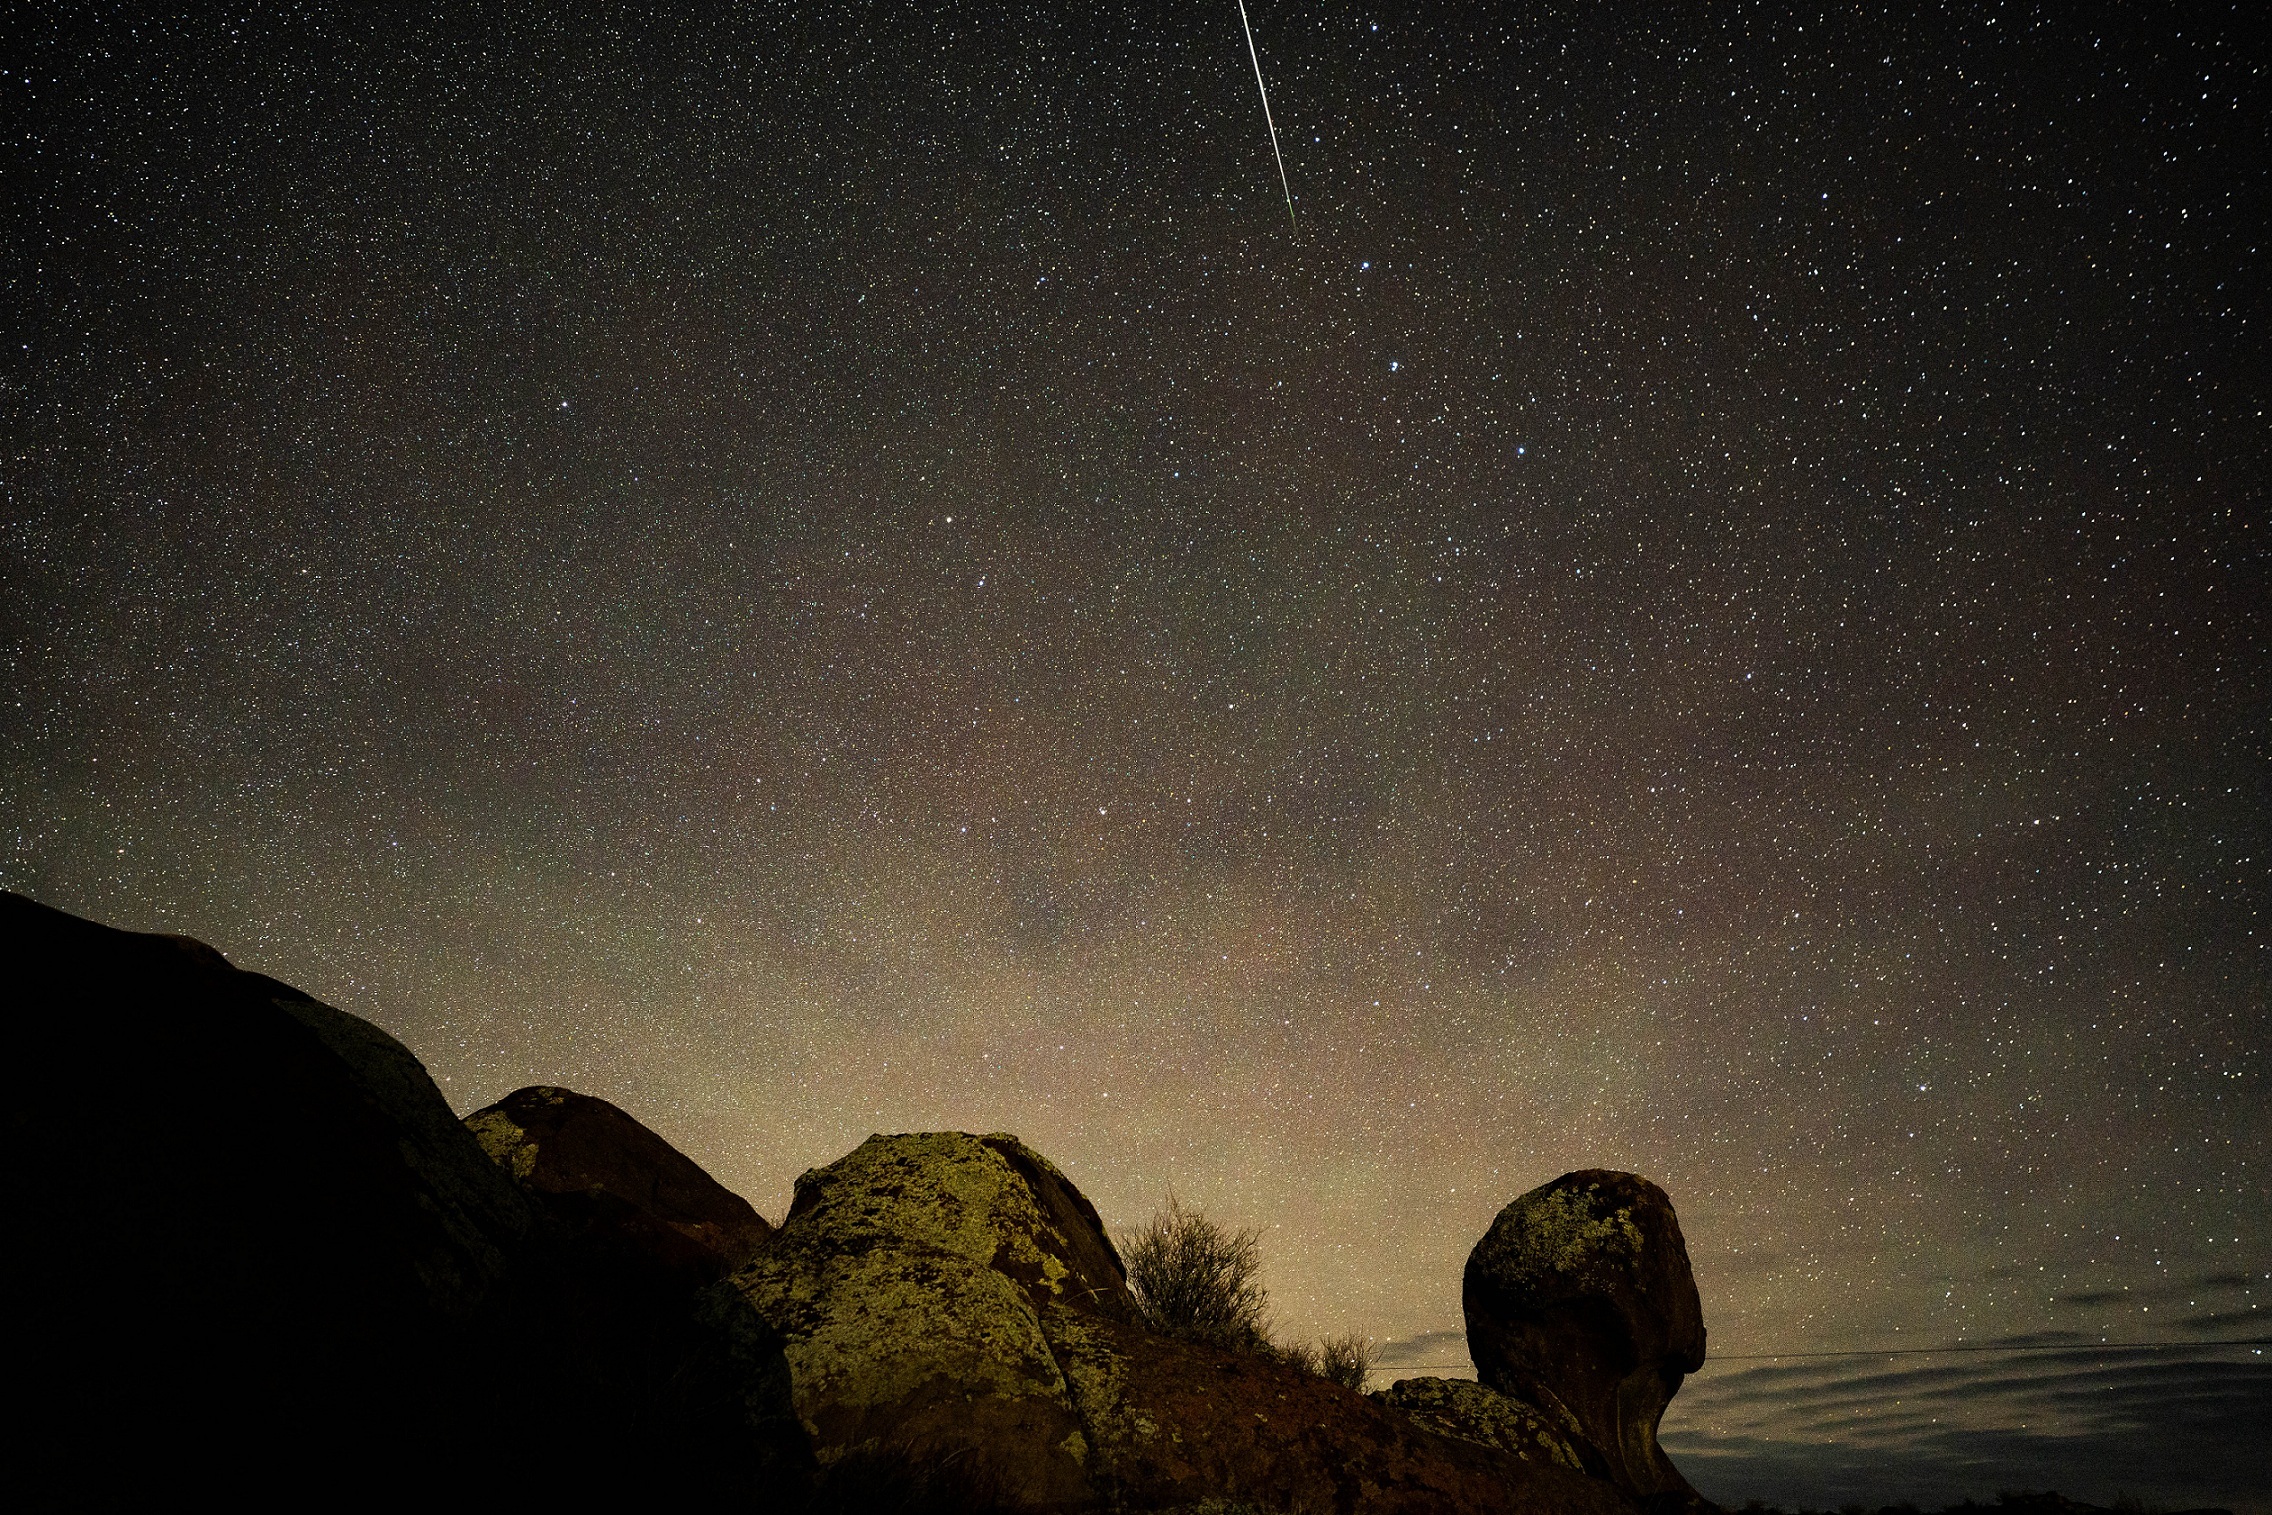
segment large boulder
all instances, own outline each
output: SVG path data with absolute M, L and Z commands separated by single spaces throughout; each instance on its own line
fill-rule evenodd
M 752 1310 L 730 1314 L 654 1273 L 600 1266 L 480 1150 L 410 1051 L 379 1029 L 183 939 L 115 931 L 11 895 L 0 895 L 0 959 L 9 978 L 6 1206 L 15 1238 L 0 1272 L 0 1319 L 16 1380 L 33 1385 L 12 1428 L 11 1486 L 33 1505 L 157 1505 L 206 1489 L 250 1505 L 433 1500 L 587 1501 L 673 1486 L 727 1509 L 769 1509 L 801 1500 L 809 1455 L 787 1410 L 787 1374 L 778 1339 Z M 627 1314 L 665 1333 L 628 1340 L 617 1328 Z
M 1072 1509 L 1091 1502 L 1090 1446 L 1042 1326 L 1043 1309 L 1119 1319 L 1134 1313 L 1121 1264 L 1087 1200 L 1051 1165 L 1012 1136 L 929 1133 L 872 1137 L 847 1157 L 800 1177 L 790 1212 L 777 1236 L 730 1282 L 786 1339 L 796 1406 L 824 1465 L 887 1454 L 929 1461 L 954 1460 L 1006 1504 L 1024 1510 Z
M 609 1102 L 557 1086 L 530 1086 L 466 1118 L 464 1125 L 488 1158 L 533 1200 L 549 1221 L 553 1244 L 535 1272 L 550 1321 L 531 1320 L 530 1331 L 558 1337 L 560 1317 L 573 1318 L 575 1332 L 606 1345 L 612 1384 L 608 1445 L 644 1458 L 646 1481 L 660 1480 L 683 1493 L 736 1494 L 716 1488 L 705 1470 L 752 1465 L 795 1473 L 783 1483 L 798 1484 L 811 1463 L 810 1447 L 795 1416 L 781 1339 L 741 1295 L 717 1282 L 773 1233 L 754 1208 L 637 1120 Z
M 580 1232 L 647 1255 L 660 1267 L 704 1281 L 720 1278 L 749 1259 L 774 1231 L 752 1206 L 647 1127 L 608 1101 L 557 1086 L 526 1086 L 464 1120 L 488 1156 L 558 1216 Z
M 1661 1188 L 1630 1173 L 1582 1169 L 1535 1189 L 1505 1206 L 1467 1261 L 1462 1300 L 1471 1354 L 1484 1385 L 1541 1409 L 1550 1420 L 1575 1430 L 1576 1449 L 1592 1471 L 1632 1494 L 1681 1502 L 1698 1497 L 1659 1447 L 1657 1432 L 1662 1413 L 1686 1374 L 1702 1367 L 1706 1340 L 1700 1301 L 1673 1206 Z

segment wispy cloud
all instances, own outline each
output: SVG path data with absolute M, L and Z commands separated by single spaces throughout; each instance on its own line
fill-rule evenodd
M 1795 1359 L 1710 1364 L 1688 1382 L 1667 1416 L 1663 1441 L 1695 1483 L 1714 1499 L 1823 1507 L 1908 1500 L 1928 1505 L 2015 1488 L 2056 1488 L 2072 1496 L 2107 1503 L 2123 1492 L 2163 1504 L 2214 1504 L 2257 1515 L 2272 1515 L 2272 1497 L 2265 1494 L 2265 1436 L 2272 1431 L 2272 1362 L 2263 1346 L 2207 1343 L 2147 1351 L 2035 1338 L 1997 1343 L 2001 1350 L 1943 1356 Z
M 1463 1328 L 1447 1328 L 1382 1343 L 1376 1348 L 1375 1361 L 1380 1369 L 1409 1368 L 1414 1375 L 1472 1377 L 1465 1332 Z
M 2011 1489 L 2051 1489 L 2103 1504 L 2127 1493 L 2161 1506 L 2223 1506 L 2245 1515 L 2272 1515 L 2264 1453 L 2272 1420 L 2272 1346 L 2229 1338 L 2262 1325 L 2264 1316 L 2243 1311 L 2210 1312 L 2228 1339 L 2151 1349 L 2113 1346 L 2072 1331 L 2038 1331 L 1955 1353 L 1714 1360 L 1687 1381 L 1665 1420 L 1663 1442 L 1702 1491 L 1733 1507 L 1751 1500 L 1813 1508 L 1912 1501 L 1928 1508 Z M 1384 1343 L 1378 1348 L 1376 1384 L 1416 1375 L 1471 1377 L 1464 1331 L 1450 1327 Z M 2215 1286 L 2205 1279 L 2170 1291 L 2206 1296 Z
M 2259 1311 L 2256 1296 L 2263 1292 L 2267 1279 L 2237 1271 L 2206 1274 L 2187 1280 L 2160 1281 L 2141 1285 L 2127 1285 L 2075 1291 L 2052 1296 L 2050 1304 L 2089 1309 L 2111 1305 L 2147 1306 L 2180 1302 L 2192 1307 L 2207 1303 L 2217 1307 L 2219 1315 L 2245 1316 Z

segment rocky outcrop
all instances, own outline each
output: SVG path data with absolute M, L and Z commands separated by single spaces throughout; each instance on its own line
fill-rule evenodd
M 1473 1438 L 1456 1439 L 1388 1404 L 1252 1353 L 1160 1336 L 1126 1323 L 1093 1317 L 1059 1319 L 1050 1334 L 1092 1448 L 1090 1474 L 1108 1508 L 1123 1510 L 1234 1510 L 1361 1512 L 1382 1515 L 1632 1515 L 1632 1504 L 1610 1485 L 1551 1458 L 1526 1458 Z
M 593 1256 L 485 1156 L 413 1055 L 386 1033 L 189 941 L 113 930 L 0 894 L 0 959 L 9 978 L 8 1215 L 17 1244 L 1 1250 L 0 1316 L 16 1381 L 33 1385 L 11 1427 L 11 1488 L 32 1506 L 157 1505 L 205 1489 L 251 1505 L 433 1500 L 585 1503 L 669 1489 L 727 1509 L 776 1509 L 801 1501 L 809 1455 L 787 1406 L 787 1367 L 772 1328 L 735 1298 L 723 1312 L 657 1271 Z
M 1469 1258 L 1462 1284 L 1470 1352 L 1483 1383 L 1574 1430 L 1574 1449 L 1593 1472 L 1634 1495 L 1682 1501 L 1697 1497 L 1657 1444 L 1657 1429 L 1665 1408 L 1686 1374 L 1702 1367 L 1706 1343 L 1700 1301 L 1673 1206 L 1660 1188 L 1632 1174 L 1585 1169 L 1564 1176 L 1517 1199 L 1503 1209 Z
M 487 1155 L 562 1220 L 581 1233 L 642 1253 L 667 1270 L 707 1283 L 749 1260 L 774 1230 L 751 1205 L 630 1115 L 603 1099 L 552 1086 L 530 1086 L 464 1119 Z
M 919 1469 L 956 1468 L 998 1508 L 1025 1511 L 1239 1508 L 1429 1515 L 1512 1515 L 1516 1512 L 1630 1512 L 1622 1494 L 1562 1461 L 1439 1433 L 1409 1415 L 1262 1355 L 1165 1337 L 1139 1324 L 1120 1260 L 1090 1204 L 1058 1170 L 1014 1137 L 931 1133 L 872 1137 L 851 1155 L 804 1177 L 780 1234 L 729 1282 L 785 1335 L 798 1408 L 830 1477 L 896 1456 Z
M 1505 1451 L 1523 1460 L 1543 1462 L 1583 1473 L 1587 1466 L 1574 1447 L 1576 1427 L 1551 1421 L 1541 1410 L 1474 1381 L 1423 1377 L 1400 1380 L 1368 1397 L 1424 1427 L 1445 1436 Z
M 788 1217 L 775 1240 L 730 1282 L 786 1339 L 797 1409 L 824 1463 L 885 1452 L 960 1460 L 1018 1509 L 1053 1510 L 1080 1507 L 1093 1497 L 1088 1440 L 1042 1326 L 1044 1309 L 1115 1319 L 1133 1314 L 1123 1269 L 1088 1203 L 1052 1166 L 1013 1137 L 934 1133 L 872 1137 L 844 1159 L 800 1177 Z
M 12 1485 L 38 1504 L 152 1504 L 211 1487 L 253 1504 L 453 1499 L 519 1505 L 697 1501 L 720 1511 L 986 1508 L 1034 1514 L 1246 1508 L 1360 1515 L 1616 1515 L 1697 1502 L 1654 1442 L 1665 1400 L 1703 1356 L 1701 1314 L 1670 1202 L 1630 1174 L 1574 1173 L 1509 1205 L 1469 1260 L 1468 1333 L 1484 1385 L 1409 1380 L 1368 1399 L 1270 1355 L 1168 1337 L 1144 1327 L 1098 1213 L 1064 1174 L 1012 1136 L 880 1135 L 803 1179 L 779 1233 L 626 1112 L 566 1089 L 527 1088 L 459 1123 L 415 1057 L 385 1032 L 180 939 L 121 933 L 0 895 L 0 959 L 11 975 L 8 1212 L 20 1244 L 0 1251 L 0 1319 L 19 1380 L 39 1386 L 16 1423 Z

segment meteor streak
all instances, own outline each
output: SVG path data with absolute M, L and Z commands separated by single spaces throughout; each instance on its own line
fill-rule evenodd
M 1294 236 L 1298 240 L 1299 232 L 1291 197 L 1290 187 L 1270 110 L 1266 88 L 1244 1 L 1237 0 L 1238 8 L 1254 68 L 1266 122 Z

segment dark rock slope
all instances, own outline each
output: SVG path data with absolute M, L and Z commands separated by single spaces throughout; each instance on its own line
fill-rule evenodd
M 1588 1468 L 1629 1493 L 1677 1503 L 1698 1498 L 1658 1445 L 1657 1432 L 1665 1407 L 1685 1377 L 1704 1362 L 1705 1335 L 1700 1302 L 1674 1209 L 1661 1188 L 1630 1173 L 1582 1169 L 1535 1189 L 1506 1206 L 1470 1255 L 1462 1285 L 1471 1354 L 1483 1385 L 1536 1408 L 1567 1434 Z
M 1053 1340 L 1092 1447 L 1092 1476 L 1109 1509 L 1329 1511 L 1355 1515 L 1630 1515 L 1635 1506 L 1620 1491 L 1571 1467 L 1448 1436 L 1440 1428 L 1369 1397 L 1256 1355 L 1169 1338 L 1100 1318 L 1060 1318 Z
M 743 1199 L 630 1115 L 603 1099 L 552 1086 L 530 1086 L 467 1117 L 464 1123 L 491 1158 L 572 1228 L 645 1255 L 664 1268 L 702 1282 L 714 1280 L 749 1260 L 774 1229 Z
M 0 959 L 8 978 L 7 1204 L 12 1232 L 0 1284 L 17 1412 L 11 1427 L 11 1491 L 34 1507 L 140 1505 L 208 1493 L 244 1504 L 340 1505 L 418 1498 L 598 1501 L 672 1492 L 727 1509 L 770 1509 L 801 1501 L 809 1457 L 789 1413 L 779 1340 L 756 1314 L 621 1255 L 595 1256 L 487 1158 L 412 1055 L 384 1032 L 187 940 L 112 930 L 0 894 Z

